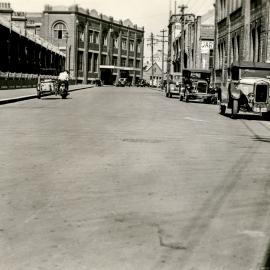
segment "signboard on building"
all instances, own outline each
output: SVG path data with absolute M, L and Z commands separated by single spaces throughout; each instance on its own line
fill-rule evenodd
M 214 49 L 214 41 L 201 41 L 201 52 L 202 54 L 206 54 L 209 53 L 210 50 Z

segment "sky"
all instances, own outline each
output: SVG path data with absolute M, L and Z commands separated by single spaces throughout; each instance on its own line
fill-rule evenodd
M 208 10 L 213 9 L 213 4 L 214 0 L 180 0 L 176 1 L 172 0 L 6 0 L 11 3 L 11 6 L 14 11 L 37 12 L 42 12 L 46 4 L 57 6 L 58 5 L 70 6 L 76 4 L 85 9 L 96 9 L 98 13 L 102 13 L 109 16 L 112 16 L 116 19 L 120 19 L 124 20 L 128 18 L 135 24 L 139 26 L 144 26 L 145 30 L 145 55 L 146 59 L 150 57 L 150 49 L 147 45 L 148 41 L 147 40 L 150 36 L 151 32 L 155 35 L 161 35 L 160 30 L 165 29 L 167 30 L 170 6 L 174 11 L 175 1 L 177 6 L 184 4 L 188 6 L 187 13 L 193 13 L 196 15 L 201 15 L 207 12 Z M 155 51 L 161 48 L 161 42 L 155 46 Z

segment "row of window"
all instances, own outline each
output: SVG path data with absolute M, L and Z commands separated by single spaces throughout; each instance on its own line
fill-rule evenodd
M 262 55 L 261 48 L 262 50 L 261 30 L 261 26 L 257 26 L 259 27 L 253 28 L 251 29 L 249 41 L 249 56 L 248 54 L 249 61 L 255 62 L 259 62 L 262 61 Z M 232 37 L 231 41 L 230 56 L 230 60 L 231 62 L 236 61 L 238 61 L 240 56 L 240 35 L 237 35 Z M 217 64 L 218 68 L 222 69 L 224 66 L 225 61 L 225 57 L 227 57 L 227 51 L 226 47 L 227 43 L 225 41 L 218 44 L 218 55 L 217 59 L 218 63 Z
M 242 6 L 242 0 L 220 0 L 217 2 L 218 14 L 218 19 L 220 20 L 226 17 L 228 12 L 231 13 L 236 10 Z M 261 5 L 262 4 L 262 0 L 244 0 L 246 1 L 250 1 L 250 8 L 251 10 L 255 9 Z
M 54 35 L 53 33 L 55 39 L 63 39 L 67 38 L 67 29 L 65 24 L 61 22 L 60 22 L 56 24 L 55 23 L 53 30 Z M 89 30 L 89 43 L 95 44 L 99 44 L 99 31 Z M 119 38 L 113 38 L 113 47 L 117 49 L 119 48 Z M 82 31 L 78 31 L 79 39 L 82 43 L 83 42 L 85 41 L 84 32 Z M 127 50 L 127 39 L 122 39 L 122 43 L 121 46 L 123 50 Z M 134 41 L 130 39 L 129 44 L 129 51 L 135 52 L 134 51 Z M 102 41 L 104 46 L 108 46 L 108 42 L 107 35 L 104 35 Z M 137 52 L 140 53 L 141 51 L 141 43 L 137 44 Z
M 94 72 L 95 74 L 98 70 L 98 54 L 96 53 L 88 53 L 88 71 L 92 73 Z M 83 69 L 83 52 L 78 51 L 78 70 L 82 71 Z M 102 55 L 101 58 L 101 65 L 106 65 L 106 55 Z M 126 58 L 121 58 L 121 62 L 120 66 L 125 67 L 126 65 Z M 133 59 L 129 59 L 128 66 L 130 67 L 134 67 L 134 61 Z M 117 66 L 117 58 L 118 57 L 114 56 L 113 57 L 112 65 Z M 136 68 L 140 68 L 140 60 L 136 60 Z

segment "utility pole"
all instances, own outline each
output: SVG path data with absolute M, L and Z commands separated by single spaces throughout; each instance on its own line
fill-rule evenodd
M 151 63 L 152 67 L 151 74 L 152 72 L 151 77 L 152 75 L 151 86 L 153 87 L 154 69 L 153 65 L 154 63 L 154 44 L 155 46 L 154 41 L 154 37 L 153 33 L 151 33 L 150 40 L 150 44 L 148 44 L 146 45 L 151 46 Z
M 162 34 L 163 35 L 158 37 L 162 37 L 162 41 L 161 39 L 162 45 L 162 88 L 163 90 L 164 78 L 164 48 L 165 42 L 169 42 L 167 41 L 165 41 L 165 33 L 168 31 L 164 29 L 160 31 Z M 168 37 L 167 35 L 166 38 Z
M 154 66 L 153 68 L 154 60 L 153 54 L 154 46 L 154 37 L 152 32 L 151 35 L 151 59 L 152 71 L 151 69 L 152 75 L 151 85 L 153 88 L 154 73 Z
M 179 6 L 179 7 L 181 14 L 181 60 L 180 69 L 181 75 L 184 67 L 184 55 L 185 47 L 184 49 L 185 43 L 184 29 L 185 23 L 185 9 L 189 7 L 186 7 L 188 6 L 183 5 Z

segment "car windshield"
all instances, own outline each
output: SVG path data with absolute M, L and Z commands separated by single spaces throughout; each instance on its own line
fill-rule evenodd
M 241 83 L 236 87 L 240 89 L 241 89 L 241 90 L 245 95 L 249 95 L 248 94 L 253 92 L 254 86 L 253 84 L 241 84 Z
M 198 82 L 197 87 L 198 92 L 206 92 L 207 90 L 207 83 L 203 82 Z

